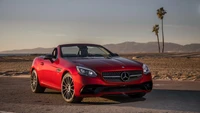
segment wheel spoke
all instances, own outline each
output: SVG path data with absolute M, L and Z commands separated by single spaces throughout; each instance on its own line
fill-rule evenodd
M 69 91 L 70 99 L 72 97 L 72 93 L 70 92 Z
M 73 95 L 72 91 L 69 92 L 71 96 Z
M 71 82 L 70 85 L 73 86 L 73 82 Z
M 70 94 L 71 93 L 67 92 L 67 99 L 70 99 Z
M 66 79 L 65 78 L 63 85 L 65 86 L 67 83 Z
M 70 77 L 67 77 L 67 82 L 70 83 Z
M 67 91 L 67 89 L 63 88 L 63 91 Z
M 72 79 L 70 79 L 70 84 L 73 84 Z
M 67 91 L 65 91 L 67 90 L 63 91 L 64 96 L 66 97 Z
M 74 92 L 74 89 L 69 90 L 73 92 Z

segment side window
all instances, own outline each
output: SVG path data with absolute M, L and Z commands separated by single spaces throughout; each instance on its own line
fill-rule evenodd
M 52 53 L 53 58 L 55 58 L 56 60 L 57 56 L 57 48 L 54 48 L 53 52 Z
M 102 55 L 109 54 L 108 52 L 101 48 L 97 47 L 89 47 L 88 49 L 88 53 L 91 54 L 98 54 Z
M 69 47 L 62 47 L 61 49 L 63 58 L 64 57 L 77 56 L 78 52 L 79 52 L 79 48 L 76 46 L 73 46 Z

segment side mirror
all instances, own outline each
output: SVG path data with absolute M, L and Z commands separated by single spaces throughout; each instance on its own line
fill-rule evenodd
M 113 53 L 113 56 L 120 56 L 116 53 Z
M 46 60 L 51 60 L 49 61 L 53 62 L 52 58 L 53 60 L 53 56 L 51 55 L 45 55 L 44 58 Z

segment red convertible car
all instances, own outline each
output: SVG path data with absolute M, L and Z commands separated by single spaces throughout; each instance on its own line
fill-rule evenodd
M 51 55 L 41 56 L 35 58 L 32 64 L 31 71 L 31 88 L 32 92 L 36 93 L 40 93 L 44 92 L 46 88 L 54 89 L 60 91 L 65 101 L 70 102 L 80 102 L 85 97 L 98 96 L 114 94 L 125 94 L 131 97 L 136 97 L 140 98 L 152 90 L 152 79 L 150 71 L 146 65 L 142 63 L 120 57 L 116 54 L 110 51 L 102 46 L 94 44 L 67 44 L 61 45 L 54 49 Z

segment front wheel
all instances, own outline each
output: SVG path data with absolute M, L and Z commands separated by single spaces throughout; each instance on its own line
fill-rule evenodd
M 41 86 L 40 85 L 38 78 L 38 77 L 37 73 L 34 69 L 31 74 L 31 88 L 32 92 L 37 93 L 43 93 L 45 90 L 45 88 Z
M 61 92 L 62 96 L 66 102 L 73 103 L 81 102 L 83 98 L 77 97 L 75 95 L 74 87 L 74 83 L 72 78 L 70 74 L 68 73 L 66 73 L 63 78 L 62 81 Z
M 138 93 L 134 94 L 127 94 L 129 97 L 134 98 L 141 98 L 145 96 L 147 94 L 145 93 Z

